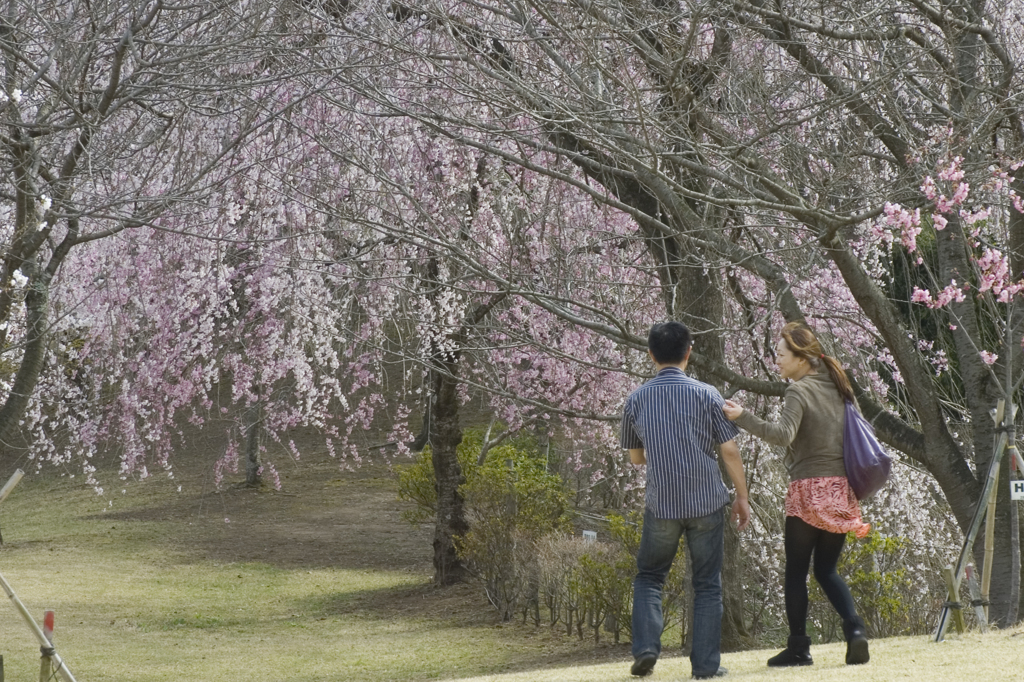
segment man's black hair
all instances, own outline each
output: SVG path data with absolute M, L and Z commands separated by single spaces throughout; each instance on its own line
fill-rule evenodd
M 685 357 L 690 347 L 691 337 L 689 329 L 683 323 L 672 321 L 653 324 L 648 335 L 648 347 L 655 360 L 658 364 L 680 364 Z

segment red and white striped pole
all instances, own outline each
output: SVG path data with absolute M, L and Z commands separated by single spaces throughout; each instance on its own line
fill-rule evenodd
M 55 610 L 46 610 L 44 613 L 43 630 L 44 634 L 49 642 L 52 644 L 53 640 L 53 636 L 55 616 Z
M 40 682 L 49 682 L 53 674 L 54 670 L 52 657 L 55 653 L 53 646 L 53 636 L 55 616 L 55 610 L 45 610 L 44 614 L 42 631 L 44 636 L 49 643 L 40 647 L 41 653 L 40 674 L 39 678 Z
M 53 648 L 53 617 L 55 614 L 52 609 L 46 609 L 43 613 L 43 635 L 50 644 L 47 646 L 40 646 L 39 651 L 42 655 L 39 660 L 39 682 L 48 682 L 53 676 L 53 654 L 57 652 Z

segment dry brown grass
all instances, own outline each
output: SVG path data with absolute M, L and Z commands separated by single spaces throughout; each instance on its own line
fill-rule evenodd
M 952 636 L 937 644 L 929 637 L 905 637 L 871 641 L 871 662 L 862 666 L 848 666 L 844 664 L 845 644 L 831 644 L 811 647 L 815 664 L 806 668 L 768 669 L 764 661 L 777 651 L 752 651 L 723 655 L 723 665 L 730 672 L 725 679 L 746 682 L 888 682 L 898 680 L 912 680 L 916 682 L 998 682 L 1024 679 L 1024 627 L 986 634 L 972 633 Z M 617 682 L 638 679 L 629 676 L 627 662 L 529 671 L 512 674 L 461 678 L 462 682 Z M 689 661 L 679 657 L 660 660 L 650 682 L 690 679 Z

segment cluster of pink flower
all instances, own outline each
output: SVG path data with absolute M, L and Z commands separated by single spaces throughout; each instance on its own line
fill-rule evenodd
M 998 302 L 1007 303 L 1014 296 L 1024 290 L 1024 280 L 1013 282 L 1007 258 L 1000 250 L 986 246 L 980 255 L 974 259 L 977 270 L 977 289 L 979 293 L 991 290 Z M 970 191 L 969 183 L 964 182 L 963 159 L 957 155 L 937 173 L 939 179 L 950 184 L 956 183 L 956 189 L 951 198 L 939 192 L 936 182 L 931 176 L 926 177 L 920 188 L 927 198 L 935 202 L 936 212 L 931 215 L 936 230 L 943 230 L 949 222 L 944 213 L 949 213 L 957 206 L 964 206 Z M 918 219 L 906 209 L 898 205 L 885 204 L 886 225 L 898 225 L 903 233 L 903 243 L 911 253 L 916 249 L 916 238 L 921 232 Z M 912 301 L 927 304 L 931 307 L 943 307 L 953 300 L 963 301 L 963 292 L 969 288 L 969 283 L 959 288 L 954 280 L 934 300 L 929 292 L 915 288 Z M 957 214 L 964 224 L 973 226 L 971 247 L 982 248 L 981 234 L 982 226 L 993 214 L 993 206 L 986 206 L 973 210 L 960 208 Z M 996 180 L 992 187 L 998 190 L 1006 190 L 1016 210 L 1024 212 L 1024 208 L 1019 197 L 1007 188 L 1008 173 L 995 170 Z M 1012 169 L 1016 170 L 1021 164 L 1013 164 Z
M 962 167 L 963 157 L 957 156 L 950 161 L 948 166 L 939 170 L 938 177 L 951 185 L 955 183 L 956 187 L 950 199 L 944 194 L 939 193 L 935 182 L 930 176 L 926 177 L 921 187 L 922 191 L 929 200 L 934 202 L 938 213 L 946 213 L 952 211 L 955 207 L 963 205 L 967 198 L 970 190 L 969 183 L 962 181 L 965 174 Z
M 1024 212 L 1024 202 L 1010 189 L 1009 173 L 993 167 L 994 182 L 984 184 L 983 190 L 990 190 L 998 195 L 986 198 L 989 204 L 978 208 L 968 207 L 967 202 L 971 192 L 970 184 L 964 180 L 963 157 L 956 156 L 943 164 L 936 174 L 938 181 L 930 175 L 925 178 L 920 188 L 926 198 L 935 204 L 931 214 L 932 224 L 936 230 L 943 230 L 956 218 L 959 226 L 970 226 L 969 245 L 981 252 L 973 257 L 975 289 L 978 296 L 990 291 L 997 303 L 1008 303 L 1024 290 L 1024 279 L 1014 281 L 1007 256 L 1001 250 L 985 243 L 999 237 L 991 234 L 991 227 L 986 231 L 987 224 L 996 210 L 992 204 L 1000 194 L 1009 199 L 1016 211 Z M 901 242 L 910 254 L 917 251 L 917 239 L 922 230 L 919 208 L 911 211 L 900 205 L 887 203 L 884 208 L 884 217 L 871 229 L 877 238 L 888 231 L 888 244 L 893 242 L 892 231 L 899 230 Z M 943 308 L 954 302 L 963 302 L 973 285 L 969 281 L 961 284 L 953 279 L 936 293 L 914 286 L 910 301 L 936 309 Z M 981 360 L 990 365 L 997 361 L 999 355 L 986 351 L 980 351 Z M 949 196 L 940 190 L 940 183 L 947 185 Z M 919 254 L 916 261 L 920 266 L 924 260 Z M 1022 164 L 1012 164 L 1011 169 L 1016 170 Z M 950 329 L 955 330 L 957 325 L 951 324 Z
M 970 286 L 967 282 L 963 286 L 957 284 L 955 279 L 950 284 L 940 291 L 936 297 L 932 298 L 931 292 L 915 287 L 912 294 L 911 301 L 917 303 L 925 304 L 931 308 L 940 308 L 944 307 L 953 301 L 960 302 L 964 301 L 966 296 L 965 292 L 969 290 Z
M 979 292 L 991 290 L 999 302 L 1006 303 L 1015 295 L 1024 290 L 1024 279 L 1015 283 L 1010 280 L 1011 275 L 1007 257 L 1000 251 L 990 248 L 986 248 L 981 257 L 975 260 L 980 276 L 978 286 Z
M 900 229 L 901 242 L 910 253 L 917 251 L 917 238 L 922 231 L 921 216 L 920 208 L 911 211 L 900 205 L 887 202 L 884 207 L 885 219 L 885 224 Z M 918 263 L 922 262 L 919 257 Z

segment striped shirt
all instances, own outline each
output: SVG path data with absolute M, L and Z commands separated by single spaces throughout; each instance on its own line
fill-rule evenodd
M 730 501 L 717 464 L 715 446 L 730 441 L 738 435 L 739 430 L 722 412 L 723 398 L 716 388 L 687 376 L 681 369 L 670 367 L 663 369 L 652 379 L 632 392 L 626 400 L 622 419 L 621 444 L 624 449 L 644 448 L 647 462 L 646 506 L 657 518 L 670 519 L 702 517 L 718 511 Z

